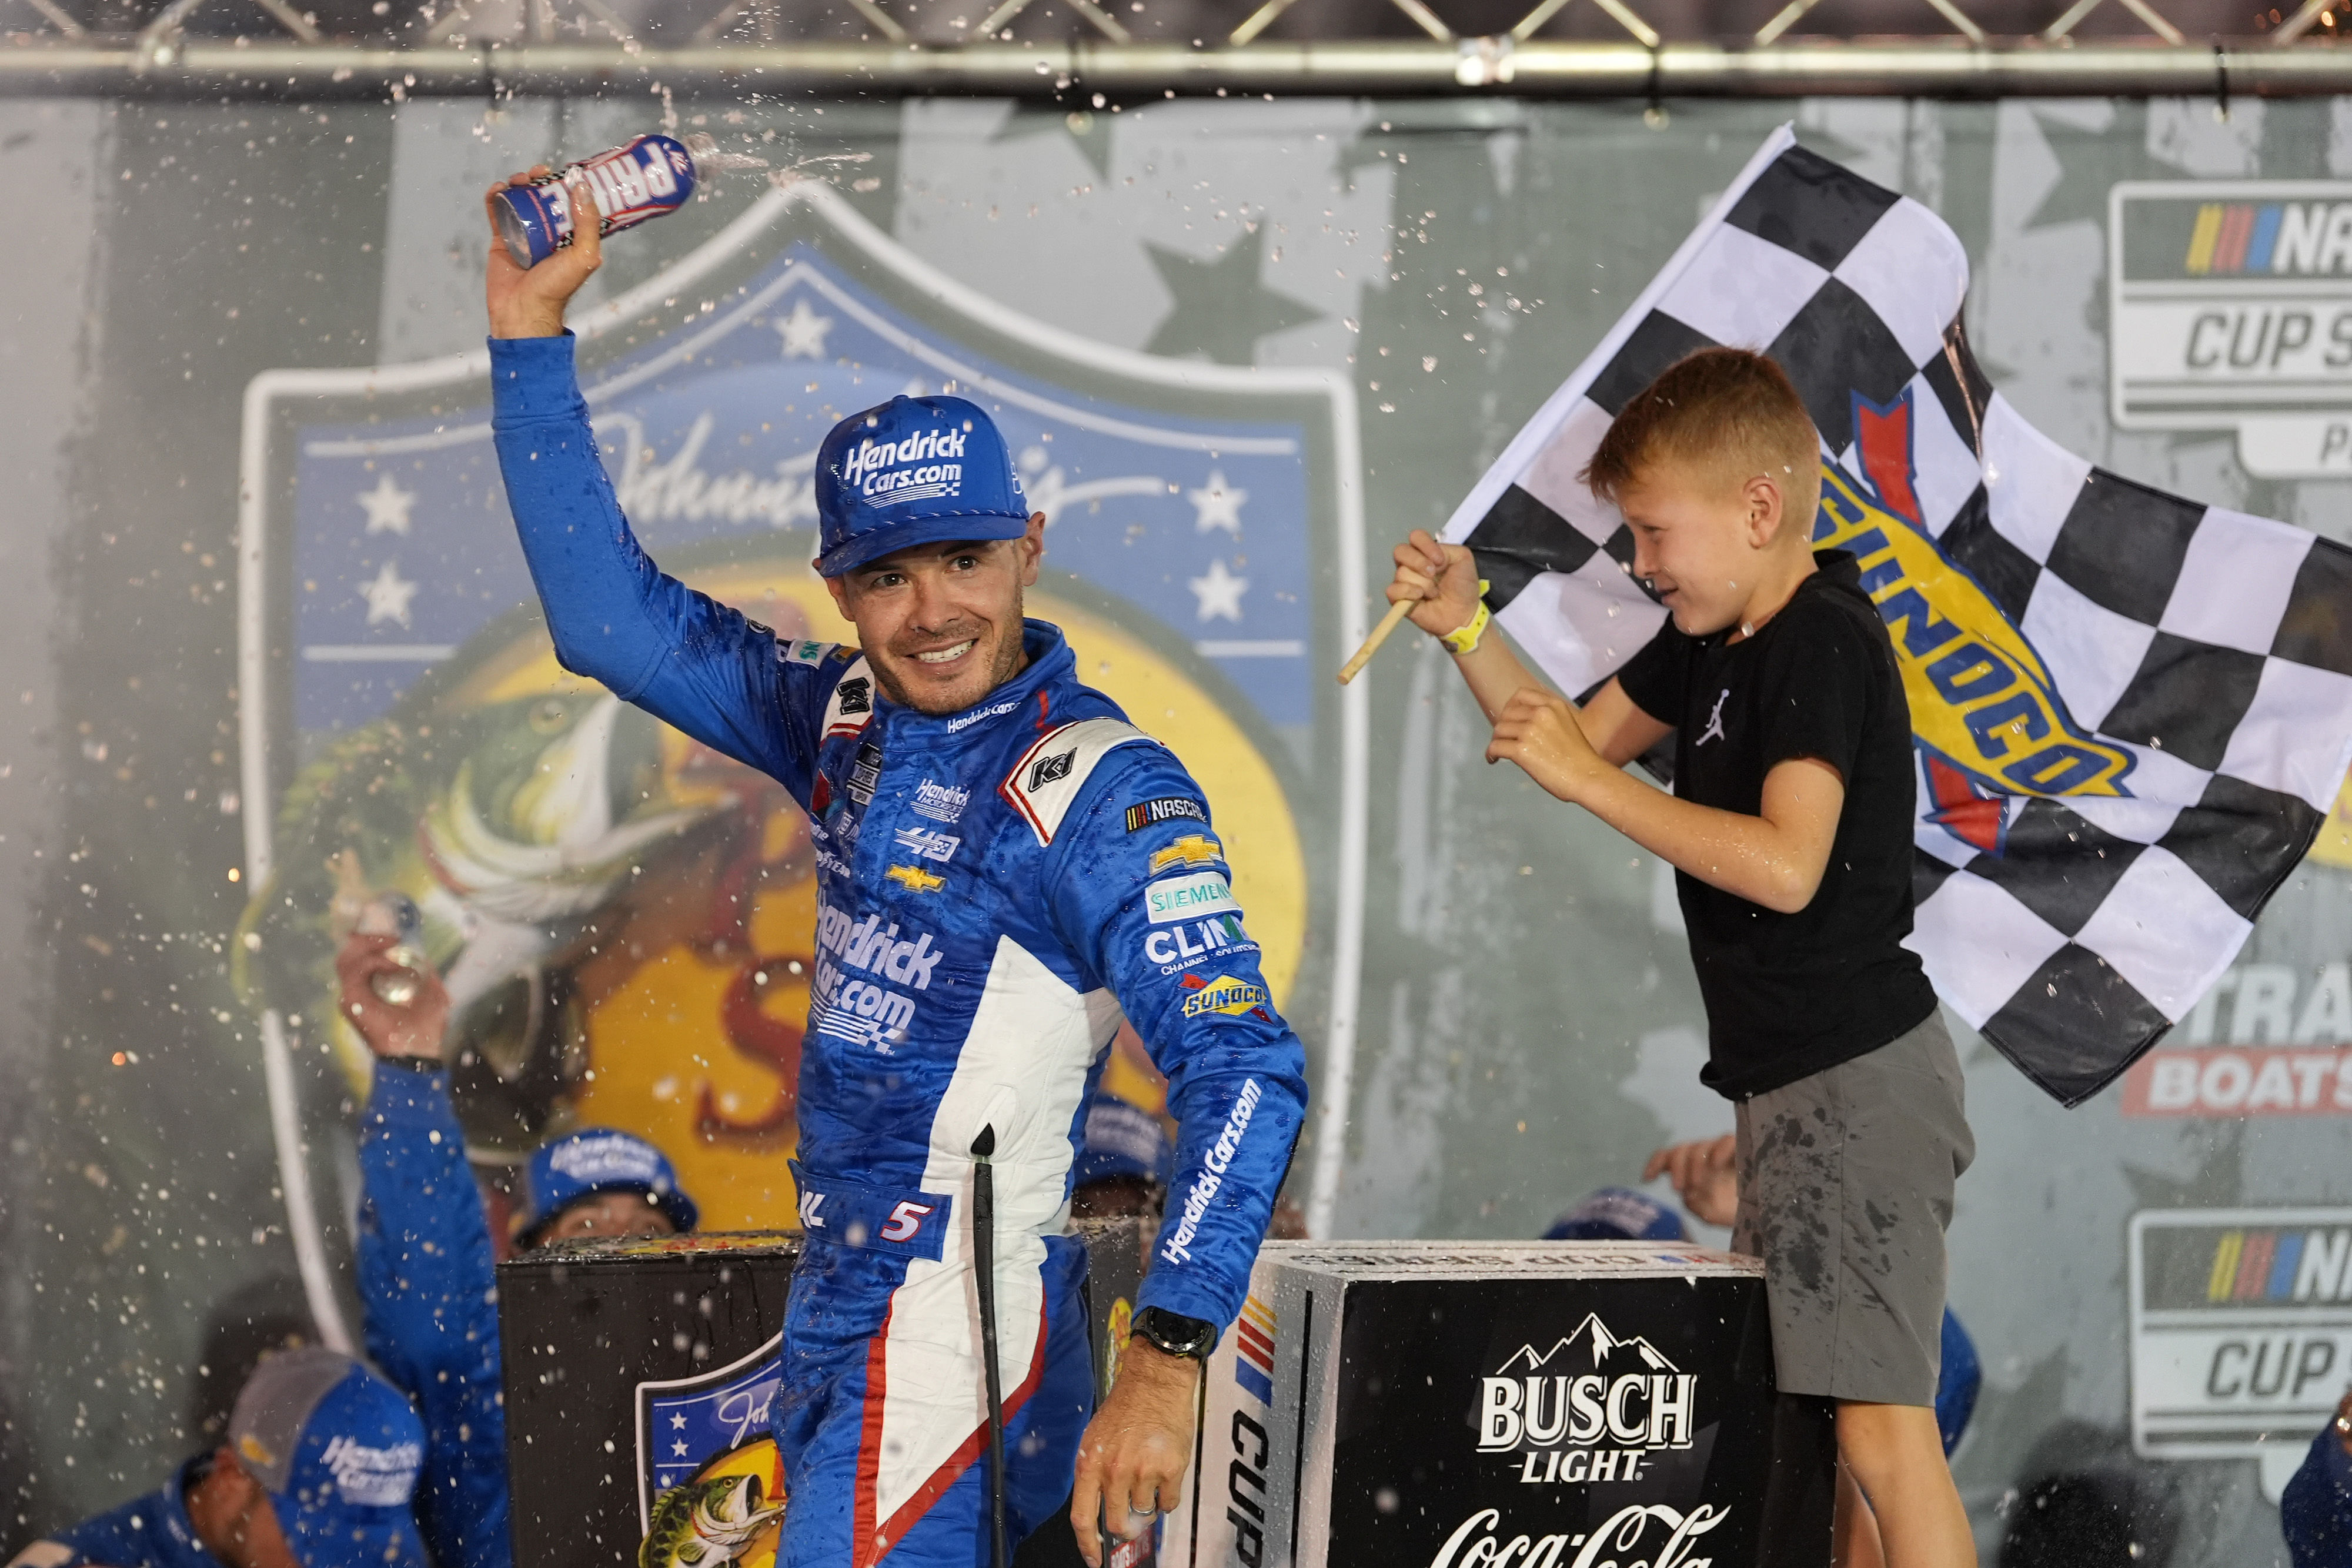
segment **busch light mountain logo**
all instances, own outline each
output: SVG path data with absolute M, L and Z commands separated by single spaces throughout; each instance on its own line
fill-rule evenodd
M 1528 1484 L 1640 1481 L 1652 1456 L 1662 1450 L 1690 1449 L 1694 1442 L 1696 1375 L 1682 1372 L 1644 1339 L 1618 1337 L 1597 1314 L 1589 1314 L 1575 1330 L 1547 1346 L 1526 1343 L 1481 1381 L 1477 1426 L 1479 1452 L 1511 1456 L 1516 1479 Z

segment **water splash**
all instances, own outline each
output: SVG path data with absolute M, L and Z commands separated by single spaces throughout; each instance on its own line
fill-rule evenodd
M 768 176 L 770 183 L 779 189 L 784 189 L 803 179 L 817 177 L 814 172 L 821 165 L 838 163 L 864 163 L 871 161 L 874 155 L 870 152 L 801 156 L 785 167 L 772 170 Z
M 708 160 L 716 173 L 740 172 L 770 170 L 771 166 L 766 159 L 753 154 L 721 151 L 709 155 Z

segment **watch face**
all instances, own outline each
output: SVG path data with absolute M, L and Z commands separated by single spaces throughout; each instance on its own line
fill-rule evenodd
M 1134 1324 L 1154 1345 L 1168 1354 L 1199 1358 L 1204 1355 L 1216 1341 L 1214 1324 L 1152 1308 L 1138 1314 Z

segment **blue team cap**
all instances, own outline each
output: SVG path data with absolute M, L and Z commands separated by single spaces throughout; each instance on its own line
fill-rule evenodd
M 303 1568 L 426 1568 L 427 1559 L 414 1523 L 413 1502 L 425 1452 L 425 1432 L 417 1416 L 399 1391 L 348 1356 L 318 1345 L 279 1352 L 264 1359 L 242 1388 L 232 1414 L 227 1437 L 241 1467 L 268 1491 L 280 1529 Z
M 572 1202 L 605 1192 L 633 1191 L 644 1194 L 667 1216 L 680 1233 L 693 1231 L 698 1218 L 698 1208 L 681 1189 L 673 1166 L 656 1146 L 637 1136 L 614 1128 L 581 1129 L 535 1150 L 527 1171 L 524 1221 L 516 1240 L 526 1247 Z
M 910 546 L 961 540 L 1013 539 L 1023 536 L 1031 510 L 1000 434 L 986 413 L 970 401 L 953 396 L 901 397 L 836 423 L 819 448 L 814 482 L 822 546 L 815 570 L 831 578 Z
M 1597 1190 L 1556 1219 L 1541 1239 L 1547 1240 L 1635 1240 L 1676 1241 L 1687 1239 L 1687 1231 L 1678 1213 L 1638 1189 L 1606 1187 Z
M 1169 1178 L 1173 1152 L 1158 1118 L 1128 1102 L 1109 1094 L 1099 1094 L 1090 1103 L 1084 1124 L 1083 1140 L 1074 1176 L 1076 1185 L 1119 1177 L 1138 1177 L 1164 1184 Z
M 1942 1318 L 1940 1371 L 1934 1406 L 1944 1451 L 1948 1457 L 1956 1449 L 1972 1416 L 1981 1384 L 1981 1365 L 1971 1338 L 1948 1305 Z

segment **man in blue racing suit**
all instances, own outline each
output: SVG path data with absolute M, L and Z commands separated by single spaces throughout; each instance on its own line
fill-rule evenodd
M 1130 1539 L 1175 1501 L 1192 1439 L 1199 1361 L 1236 1315 L 1305 1113 L 1304 1048 L 1274 1009 L 1201 789 L 1177 758 L 1080 681 L 1059 630 L 1022 616 L 1022 590 L 1037 581 L 1045 518 L 1030 513 L 1000 435 L 982 408 L 957 397 L 899 398 L 840 423 L 819 448 L 815 478 L 824 577 L 859 647 L 790 640 L 660 573 L 635 543 L 599 457 L 563 326 L 564 304 L 601 261 L 593 208 L 576 220 L 577 242 L 526 272 L 492 244 L 488 279 L 495 438 L 512 510 L 559 659 L 701 742 L 776 778 L 809 816 L 819 885 L 815 967 L 799 1086 L 797 1187 L 807 1245 L 787 1302 L 785 1373 L 774 1419 L 789 1493 L 782 1562 L 792 1568 L 988 1562 L 987 1414 L 971 1257 L 975 1145 L 993 1137 L 994 1281 L 1013 1537 L 1033 1531 L 1069 1492 L 1081 1552 L 1098 1563 L 1101 1526 Z M 1171 1197 L 1118 1384 L 1093 1421 L 1081 1245 L 1065 1231 L 1080 1113 L 1124 1016 L 1167 1076 L 1180 1133 Z

